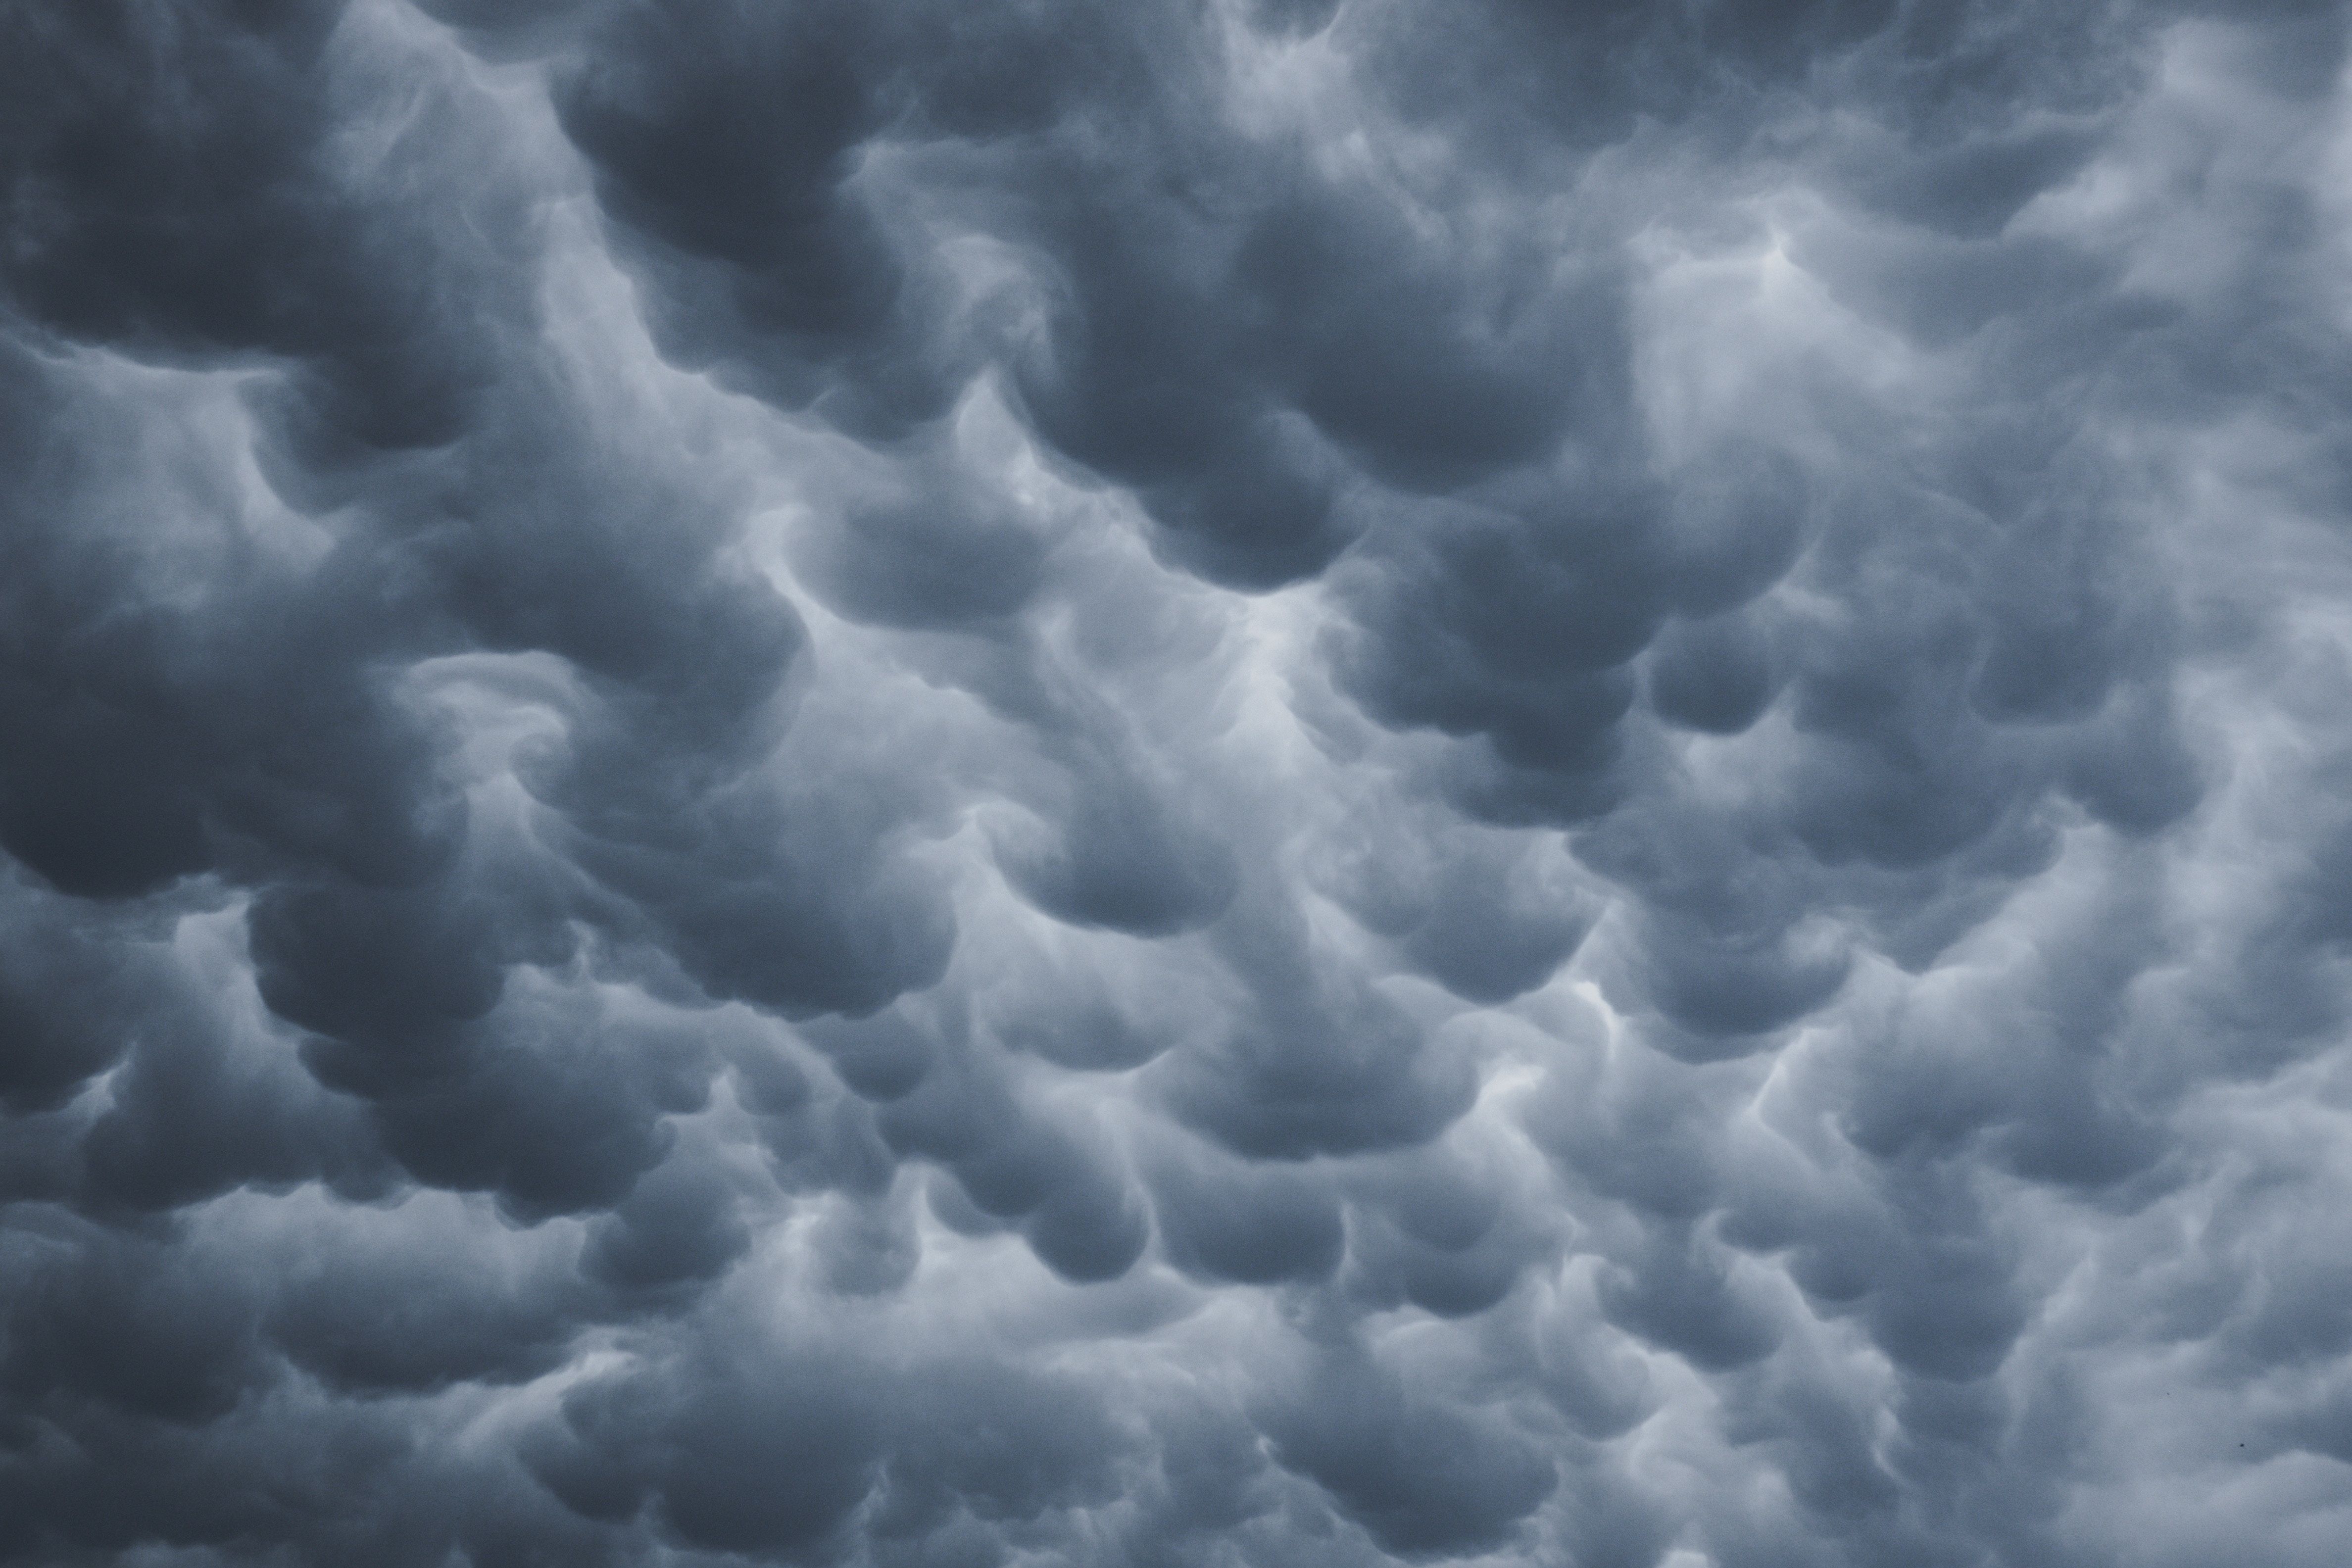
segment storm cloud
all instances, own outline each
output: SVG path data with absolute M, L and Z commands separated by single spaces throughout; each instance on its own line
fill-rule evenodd
M 0 1562 L 117 1568 L 812 1564 L 859 1568 L 1357 1568 L 1452 1561 L 1623 1568 L 2335 1568 L 2352 1522 L 2352 14 L 2295 0 L 0 0 Z

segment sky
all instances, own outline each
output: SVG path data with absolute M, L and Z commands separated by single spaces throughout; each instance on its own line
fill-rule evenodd
M 0 1563 L 76 1568 L 2339 1568 L 2352 1510 L 2352 12 L 2286 0 L 0 0 Z

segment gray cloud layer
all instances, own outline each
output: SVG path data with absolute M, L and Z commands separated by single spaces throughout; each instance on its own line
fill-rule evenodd
M 255 1564 L 1325 1568 L 1454 1560 L 1598 1568 L 2333 1568 L 2352 1523 L 2352 201 L 2347 15 L 2331 4 L 1425 0 L 117 0 L 0 5 L 0 1562 L 170 1568 Z

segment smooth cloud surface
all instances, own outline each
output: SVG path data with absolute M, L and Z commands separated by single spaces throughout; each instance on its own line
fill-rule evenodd
M 0 10 L 0 1561 L 178 1568 L 253 1563 L 1328 1567 L 1454 1560 L 1603 1568 L 2331 1568 L 2352 1530 L 2352 113 L 2346 14 L 2328 4 L 1427 0 L 109 0 Z

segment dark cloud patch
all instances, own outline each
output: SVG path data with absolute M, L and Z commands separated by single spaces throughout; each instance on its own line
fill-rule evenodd
M 354 1199 L 377 1196 L 395 1184 L 397 1174 L 385 1162 L 381 1137 L 356 1104 L 325 1093 L 301 1071 L 289 1040 L 249 1034 L 185 1001 L 178 1016 L 158 1010 L 142 1019 L 132 1054 L 109 1084 L 110 1104 L 89 1128 L 84 1145 L 87 1194 L 94 1201 L 152 1211 L 168 1209 L 247 1184 L 287 1185 L 315 1179 Z
M 1780 1338 L 1768 1307 L 1734 1280 L 1727 1259 L 1712 1252 L 1704 1239 L 1666 1226 L 1645 1236 L 1636 1255 L 1601 1280 L 1600 1299 L 1613 1321 L 1646 1340 L 1670 1349 L 1697 1365 L 1719 1371 L 1752 1363 L 1775 1349 Z
M 622 1524 L 647 1515 L 664 1533 L 693 1549 L 752 1552 L 803 1550 L 819 1545 L 840 1528 L 874 1484 L 878 1459 L 877 1418 L 850 1388 L 845 1366 L 732 1365 L 716 1347 L 665 1378 L 646 1374 L 583 1385 L 565 1396 L 559 1414 L 526 1439 L 523 1452 L 534 1476 L 571 1510 L 588 1520 Z
M 1521 1212 L 1476 1172 L 1454 1160 L 1426 1159 L 1371 1170 L 1357 1185 L 1349 1213 L 1349 1286 L 1370 1304 L 1391 1308 L 1406 1303 L 1444 1319 L 1461 1318 L 1486 1311 L 1503 1300 L 1527 1275 L 1551 1260 L 1548 1220 Z
M 1010 827 L 998 836 L 995 857 L 1012 885 L 1036 908 L 1066 922 L 1155 938 L 1198 928 L 1222 915 L 1235 898 L 1240 878 L 1233 856 L 1210 824 L 1198 820 L 1115 750 L 1080 743 L 1070 757 L 1072 784 L 1067 803 L 1045 825 Z
M 962 1201 L 988 1219 L 1018 1226 L 1039 1259 L 1066 1278 L 1087 1282 L 1115 1279 L 1126 1272 L 1142 1251 L 1148 1233 L 1145 1213 L 1118 1152 L 1097 1128 L 1021 1104 L 1013 1087 L 983 1062 L 968 1060 L 932 1076 L 912 1092 L 888 1105 L 877 1118 L 878 1131 L 898 1152 L 926 1155 L 953 1171 Z
M 520 1384 L 556 1367 L 570 1334 L 599 1315 L 599 1303 L 573 1267 L 576 1239 L 553 1231 L 541 1233 L 522 1258 L 502 1257 L 495 1228 L 476 1234 L 452 1254 L 447 1225 L 452 1206 L 418 1196 L 383 1212 L 375 1226 L 324 1246 L 299 1235 L 273 1249 L 289 1258 L 263 1321 L 264 1331 L 291 1363 L 331 1388 L 362 1394 L 429 1393 L 467 1382 Z
M 1473 1088 L 1466 1062 L 1423 1037 L 1407 1014 L 1358 977 L 1334 975 L 1314 950 L 1297 914 L 1281 910 L 1235 928 L 1227 961 L 1250 990 L 1213 1047 L 1155 1063 L 1164 1091 L 1181 1118 L 1242 1154 L 1297 1159 L 1318 1152 L 1350 1152 L 1425 1142 L 1465 1109 Z
M 1770 647 L 1756 627 L 1735 617 L 1712 617 L 1670 626 L 1651 647 L 1646 695 L 1658 715 L 1682 727 L 1711 734 L 1738 734 L 1755 723 L 1774 694 L 1776 684 Z
M 647 1367 L 567 1394 L 559 1416 L 524 1439 L 531 1472 L 579 1515 L 606 1521 L 647 1518 L 662 1534 L 689 1548 L 770 1555 L 825 1554 L 858 1511 L 880 1542 L 956 1542 L 959 1516 L 992 1526 L 1030 1521 L 1109 1495 L 1123 1443 L 1118 1429 L 1079 1384 L 1037 1372 L 972 1365 L 897 1372 L 811 1349 L 737 1365 L 715 1344 L 681 1367 Z
M 192 1427 L 224 1415 L 266 1374 L 244 1288 L 235 1279 L 193 1258 L 173 1256 L 169 1226 L 146 1234 L 117 1234 L 59 1215 L 18 1232 L 15 1243 L 23 1252 L 11 1302 L 9 1383 L 17 1398 L 35 1404 L 57 1396 L 92 1401 L 121 1413 Z
M 658 316 L 666 340 L 695 362 L 741 361 L 746 345 L 776 345 L 752 363 L 762 384 L 797 405 L 822 395 L 826 363 L 857 353 L 880 337 L 902 293 L 902 270 L 874 216 L 842 186 L 856 147 L 884 125 L 888 114 L 866 68 L 884 14 L 843 5 L 774 12 L 650 5 L 614 7 L 559 99 L 565 129 L 601 170 L 600 196 L 614 216 L 660 248 L 654 258 L 679 301 Z M 937 391 L 919 384 L 893 390 L 916 400 L 912 414 L 936 410 Z
M 121 4 L 11 20 L 11 117 L 5 181 L 22 244 L 11 249 L 7 286 L 28 311 L 62 331 L 163 355 L 221 353 L 301 361 L 297 421 L 318 440 L 381 448 L 436 445 L 457 435 L 489 366 L 470 325 L 511 301 L 511 283 L 485 263 L 519 240 L 512 212 L 480 215 L 495 225 L 477 248 L 432 245 L 427 214 L 374 203 L 336 185 L 329 146 L 349 105 L 336 102 L 326 61 L 343 6 L 326 0 L 175 10 Z M 464 115 L 474 106 L 443 91 L 440 111 Z
M 30 741 L 13 752 L 0 819 L 11 852 L 61 892 L 111 899 L 149 891 L 228 860 L 263 859 L 278 847 L 374 883 L 412 879 L 415 864 L 446 849 L 449 821 L 424 763 L 429 742 L 370 689 L 360 667 L 387 650 L 383 616 L 415 608 L 397 578 L 361 580 L 364 547 L 328 557 L 309 593 L 296 595 L 267 556 L 236 571 L 242 539 L 233 524 L 234 467 L 184 433 L 141 437 L 137 414 L 70 383 L 63 367 L 19 346 L 10 371 L 22 415 L 8 421 L 27 458 L 11 495 L 11 646 L 7 694 L 14 732 Z M 185 559 L 173 565 L 142 557 L 141 525 L 165 529 Z M 320 742 L 270 747 L 283 722 Z M 90 416 L 77 436 L 58 416 L 78 403 Z M 154 597 L 159 569 L 175 581 L 174 594 Z M 100 458 L 110 439 L 129 451 L 110 464 Z
M 957 487 L 950 476 L 930 477 L 920 489 L 844 513 L 814 519 L 794 554 L 800 572 L 835 608 L 854 618 L 910 627 L 961 627 L 997 621 L 1021 611 L 1040 584 L 1049 543 L 1003 500 L 971 487 Z
M 1315 1479 L 1387 1550 L 1411 1557 L 1464 1554 L 1507 1544 L 1514 1528 L 1557 1486 L 1557 1475 L 1540 1452 L 1487 1413 L 1421 1404 L 1358 1354 L 1337 1349 L 1319 1359 L 1312 1379 L 1263 1415 L 1278 1462 Z
M 9 902 L 9 938 L 0 951 L 0 1030 L 5 1030 L 7 1105 L 18 1114 L 51 1110 L 68 1099 L 91 1075 L 111 1065 L 130 1045 L 134 1022 L 166 983 L 154 954 L 126 942 L 112 942 L 64 902 L 28 889 L 11 889 L 19 895 Z M 60 994 L 74 995 L 80 1005 L 69 1012 L 50 1005 Z
M 1340 1203 L 1330 1181 L 1308 1169 L 1255 1169 L 1209 1152 L 1178 1145 L 1154 1161 L 1150 1168 L 1154 1219 L 1161 1245 L 1171 1261 L 1189 1273 L 1236 1283 L 1265 1285 L 1294 1279 L 1311 1283 L 1328 1277 L 1339 1263 L 1346 1240 Z
M 1321 880 L 1368 930 L 1392 942 L 1409 965 L 1473 1003 L 1497 1004 L 1543 985 L 1581 943 L 1599 910 L 1589 891 L 1577 885 L 1566 858 L 1549 842 L 1521 843 L 1503 835 L 1432 827 L 1369 835 L 1352 826 L 1340 831 Z

